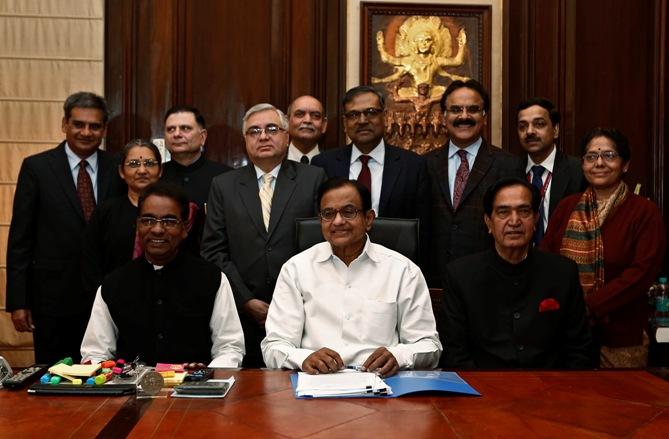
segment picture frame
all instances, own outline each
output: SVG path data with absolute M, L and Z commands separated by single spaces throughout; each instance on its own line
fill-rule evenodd
M 501 137 L 502 103 L 502 0 L 421 1 L 368 1 L 348 0 L 347 43 L 347 88 L 364 83 L 379 88 L 388 98 L 386 138 L 398 145 L 422 154 L 442 145 L 447 139 L 444 126 L 439 127 L 438 98 L 453 79 L 477 79 L 489 91 L 491 102 L 485 136 L 490 142 L 499 144 Z M 422 29 L 438 36 L 430 38 L 435 49 L 432 64 L 418 62 L 412 67 L 411 50 L 416 50 L 409 36 L 415 36 Z M 464 31 L 464 54 L 459 57 L 461 38 L 460 31 Z M 419 92 L 416 87 L 421 83 L 430 83 Z M 379 31 L 383 35 L 381 47 L 378 38 Z M 386 52 L 385 61 L 379 47 Z

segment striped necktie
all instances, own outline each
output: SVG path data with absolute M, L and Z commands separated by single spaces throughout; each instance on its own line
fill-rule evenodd
M 262 175 L 263 184 L 259 192 L 260 201 L 261 201 L 263 220 L 266 230 L 270 229 L 269 228 L 270 215 L 272 202 L 273 193 L 272 182 L 274 180 L 274 176 L 268 173 Z

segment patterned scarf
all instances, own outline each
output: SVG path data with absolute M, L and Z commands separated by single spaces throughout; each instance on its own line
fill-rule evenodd
M 561 243 L 560 254 L 573 260 L 578 264 L 580 282 L 586 297 L 595 292 L 604 284 L 604 252 L 601 234 L 601 228 L 606 218 L 614 212 L 626 199 L 629 193 L 627 185 L 621 181 L 617 189 L 603 205 L 598 207 L 597 199 L 592 187 L 588 187 L 575 207 L 571 214 Z

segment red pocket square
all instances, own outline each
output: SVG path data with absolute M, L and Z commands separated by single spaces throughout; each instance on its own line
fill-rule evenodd
M 558 301 L 552 298 L 547 298 L 549 299 L 545 299 L 540 303 L 539 308 L 539 312 L 542 312 L 558 310 L 560 309 L 560 305 Z

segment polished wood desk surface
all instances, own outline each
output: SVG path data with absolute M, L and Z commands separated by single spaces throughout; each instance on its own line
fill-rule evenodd
M 669 383 L 643 370 L 618 371 L 547 372 L 462 372 L 461 376 L 482 393 L 482 397 L 431 394 L 390 399 L 361 399 L 295 400 L 290 387 L 288 371 L 218 370 L 217 377 L 235 376 L 237 382 L 225 399 L 198 400 L 170 398 L 139 400 L 133 397 L 32 396 L 24 392 L 0 391 L 0 437 L 80 438 L 87 437 L 121 437 L 146 438 L 150 437 L 301 438 L 379 438 L 520 437 L 581 438 L 636 437 L 669 438 Z

